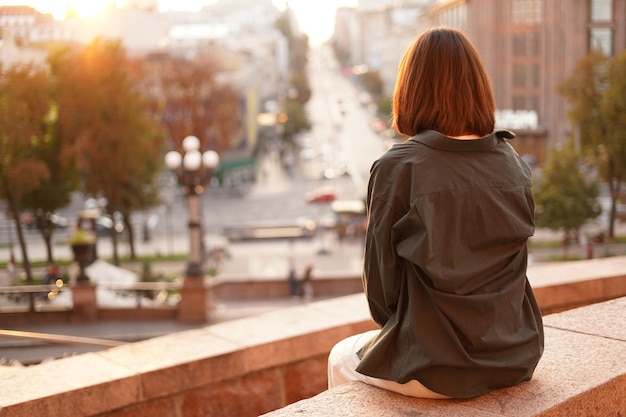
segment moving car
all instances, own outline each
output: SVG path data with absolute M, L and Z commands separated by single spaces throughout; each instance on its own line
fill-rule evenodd
M 69 225 L 68 219 L 55 213 L 52 213 L 47 215 L 44 219 L 54 226 L 54 228 L 61 229 L 67 228 Z M 24 213 L 22 216 L 22 221 L 28 229 L 33 229 L 37 227 L 37 217 L 30 213 Z

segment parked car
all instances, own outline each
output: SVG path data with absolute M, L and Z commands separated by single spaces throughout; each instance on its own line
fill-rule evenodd
M 323 203 L 330 202 L 334 201 L 337 197 L 336 192 L 333 187 L 327 186 L 323 186 L 325 187 L 320 187 L 310 192 L 306 193 L 305 200 L 309 203 Z
M 45 219 L 52 224 L 55 228 L 59 229 L 63 229 L 69 227 L 69 223 L 68 219 L 55 213 L 50 213 L 52 214 L 47 215 Z M 30 213 L 24 213 L 22 216 L 22 221 L 25 226 L 29 229 L 33 229 L 37 227 L 37 217 Z
M 109 215 L 105 214 L 96 219 L 96 227 L 98 235 L 105 236 L 111 236 L 111 229 L 114 229 L 119 234 L 124 231 L 124 225 L 121 219 L 117 219 L 114 221 Z

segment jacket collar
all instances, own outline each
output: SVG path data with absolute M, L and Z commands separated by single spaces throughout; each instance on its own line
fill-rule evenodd
M 433 130 L 426 130 L 410 138 L 409 140 L 421 143 L 429 147 L 445 151 L 479 151 L 491 149 L 497 144 L 499 140 L 508 139 L 512 139 L 516 136 L 513 132 L 502 129 L 496 129 L 491 134 L 477 139 L 465 140 L 455 139 L 442 134 Z

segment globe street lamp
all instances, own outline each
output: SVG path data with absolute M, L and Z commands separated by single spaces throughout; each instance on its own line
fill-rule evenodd
M 199 197 L 210 183 L 214 169 L 219 164 L 219 156 L 213 149 L 201 153 L 199 139 L 194 136 L 187 136 L 182 143 L 183 152 L 171 151 L 165 155 L 165 164 L 175 175 L 188 200 L 190 245 L 190 252 L 185 275 L 185 279 L 181 293 L 181 309 L 180 316 L 183 321 L 206 320 L 206 310 L 195 312 L 185 312 L 185 308 L 191 304 L 186 303 L 185 297 L 203 297 L 199 301 L 201 306 L 206 306 L 206 290 L 203 279 L 198 280 L 193 278 L 204 278 L 203 258 L 202 249 L 202 231 L 199 206 Z M 195 290 L 200 290 L 201 294 Z M 193 290 L 196 294 L 192 295 Z

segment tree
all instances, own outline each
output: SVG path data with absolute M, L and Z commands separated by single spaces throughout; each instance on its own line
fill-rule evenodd
M 119 207 L 119 210 L 123 217 L 124 224 L 127 231 L 131 258 L 136 259 L 135 242 L 135 232 L 131 220 L 133 213 L 140 211 L 144 211 L 160 203 L 160 197 L 159 195 L 160 185 L 158 181 L 159 175 L 162 169 L 162 156 L 164 152 L 164 140 L 155 141 L 148 135 L 138 139 L 137 148 L 136 162 L 138 170 L 122 190 L 122 194 Z
M 560 85 L 558 91 L 567 99 L 571 106 L 568 116 L 575 129 L 582 150 L 596 166 L 601 178 L 608 186 L 611 199 L 608 236 L 614 238 L 616 206 L 620 195 L 621 184 L 626 180 L 626 128 L 624 122 L 624 114 L 626 107 L 623 96 L 626 89 L 626 51 L 617 57 L 612 59 L 597 51 L 593 51 L 578 63 L 571 76 Z
M 69 87 L 59 99 L 61 111 L 59 119 L 61 132 L 74 138 L 72 152 L 83 179 L 83 186 L 86 193 L 96 197 L 104 197 L 107 202 L 105 210 L 113 219 L 116 213 L 124 210 L 127 217 L 137 205 L 124 203 L 128 195 L 141 189 L 137 181 L 150 181 L 150 175 L 155 173 L 154 166 L 161 163 L 162 136 L 149 115 L 144 97 L 139 92 L 131 76 L 129 63 L 122 45 L 117 41 L 95 40 L 79 51 L 66 50 L 57 56 L 53 67 L 59 84 Z M 112 228 L 111 233 L 114 263 L 119 265 L 117 234 Z M 75 117 L 67 117 L 71 113 Z
M 46 143 L 51 102 L 49 80 L 44 70 L 32 64 L 23 64 L 4 69 L 0 64 L 0 197 L 7 201 L 10 214 L 16 225 L 19 244 L 21 249 L 27 281 L 33 281 L 20 219 L 26 195 L 48 181 L 51 175 L 48 167 L 41 157 L 40 149 Z
M 49 176 L 45 182 L 35 189 L 26 194 L 24 198 L 24 208 L 32 211 L 35 219 L 35 224 L 45 243 L 48 263 L 54 263 L 52 240 L 56 226 L 51 220 L 51 216 L 59 209 L 67 206 L 71 200 L 71 193 L 77 189 L 79 184 L 76 167 L 68 152 L 67 144 L 71 142 L 71 138 L 63 136 L 58 128 L 59 107 L 55 100 L 59 95 L 59 89 L 50 78 L 51 90 L 51 103 L 49 111 L 44 120 L 45 133 L 43 140 L 39 142 L 36 151 L 39 158 L 48 168 Z
M 77 188 L 77 181 L 76 172 L 70 159 L 65 157 L 66 150 L 62 138 L 57 133 L 55 128 L 57 120 L 57 107 L 52 105 L 49 112 L 44 121 L 46 133 L 35 149 L 37 156 L 46 166 L 49 174 L 46 180 L 33 190 L 25 194 L 23 201 L 23 207 L 32 211 L 35 219 L 35 224 L 45 243 L 48 263 L 54 262 L 52 241 L 56 226 L 51 220 L 51 216 L 59 209 L 67 206 L 71 200 L 71 193 Z
M 608 182 L 611 199 L 611 207 L 609 215 L 611 220 L 610 236 L 613 237 L 614 224 L 617 212 L 617 204 L 622 194 L 622 185 L 626 180 L 626 51 L 624 51 L 612 61 L 609 71 L 607 87 L 604 93 L 601 108 L 606 125 L 606 137 L 598 150 L 598 155 L 602 177 Z
M 597 217 L 601 210 L 596 200 L 599 192 L 598 183 L 581 169 L 580 155 L 571 142 L 560 149 L 554 149 L 551 153 L 543 168 L 541 176 L 536 180 L 534 187 L 534 196 L 536 204 L 536 219 L 538 227 L 545 227 L 564 233 L 564 249 L 567 250 L 569 240 L 572 235 L 577 238 L 581 227 L 589 220 Z
M 290 70 L 290 76 L 288 92 L 285 98 L 284 109 L 287 116 L 284 122 L 283 139 L 290 143 L 292 137 L 299 132 L 310 128 L 310 124 L 306 115 L 305 106 L 310 99 L 312 93 L 308 79 L 307 71 L 307 67 L 309 48 L 309 40 L 308 36 L 297 33 L 291 26 L 288 14 L 286 12 L 277 22 L 276 26 L 288 41 L 290 54 L 289 60 Z
M 138 64 L 137 76 L 151 101 L 151 108 L 155 119 L 160 121 L 170 142 L 170 148 L 181 149 L 182 140 L 190 134 L 200 138 L 201 149 L 211 149 L 221 154 L 232 148 L 234 138 L 240 133 L 242 128 L 240 96 L 233 88 L 218 81 L 220 66 L 215 57 L 208 51 L 191 60 L 173 57 L 163 57 L 159 60 L 145 61 Z
M 359 80 L 365 89 L 365 90 L 369 92 L 376 101 L 383 93 L 384 88 L 384 84 L 381 76 L 379 71 L 375 70 L 369 70 L 359 75 Z

